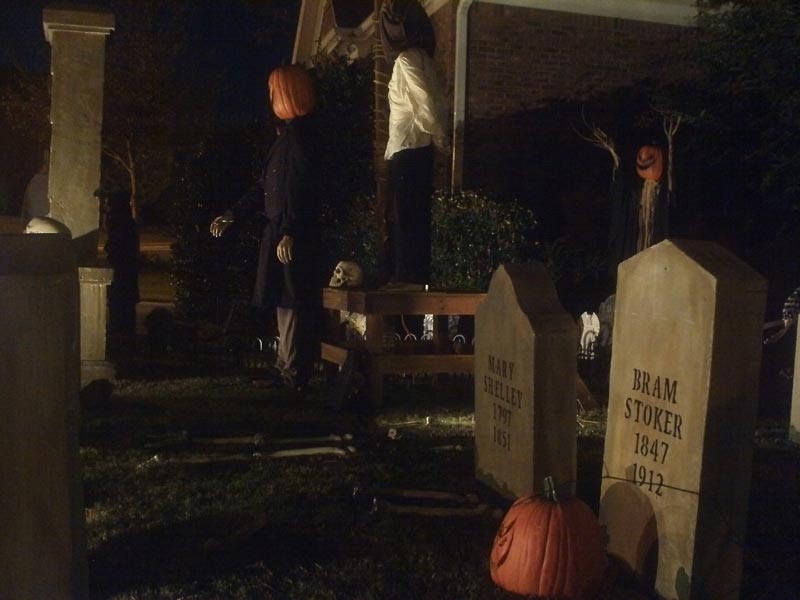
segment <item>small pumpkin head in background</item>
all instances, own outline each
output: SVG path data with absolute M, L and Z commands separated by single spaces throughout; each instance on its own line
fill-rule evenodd
M 639 176 L 644 179 L 656 181 L 660 180 L 663 174 L 664 160 L 664 153 L 661 147 L 654 145 L 643 145 L 637 153 L 636 162 L 636 169 Z
M 281 66 L 274 69 L 270 74 L 268 81 L 270 98 L 273 110 L 277 117 L 284 120 L 288 120 L 309 114 L 313 111 L 316 105 L 316 96 L 312 79 L 306 69 L 299 65 L 294 64 Z
M 504 517 L 494 541 L 490 559 L 491 578 L 499 587 L 514 593 L 532 596 L 576 600 L 591 598 L 600 589 L 607 562 L 603 535 L 592 509 L 576 497 L 559 501 L 555 493 L 555 484 L 549 476 L 545 481 L 546 497 L 531 496 L 518 499 Z

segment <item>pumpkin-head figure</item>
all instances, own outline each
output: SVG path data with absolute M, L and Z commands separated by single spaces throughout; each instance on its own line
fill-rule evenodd
M 299 65 L 294 64 L 277 67 L 271 72 L 268 81 L 269 93 L 273 111 L 278 118 L 288 120 L 309 114 L 313 111 L 316 105 L 316 96 L 312 79 L 306 69 Z
M 587 505 L 577 498 L 559 500 L 555 494 L 555 484 L 549 476 L 545 481 L 546 497 L 531 496 L 518 499 L 507 512 L 496 535 L 490 557 L 490 571 L 492 579 L 499 587 L 514 593 L 539 597 L 575 600 L 589 600 L 599 589 L 605 572 L 606 558 L 603 536 L 594 513 Z
M 637 153 L 636 162 L 636 169 L 639 176 L 644 179 L 648 180 L 659 181 L 663 175 L 664 165 L 664 153 L 662 148 L 656 145 L 643 145 Z

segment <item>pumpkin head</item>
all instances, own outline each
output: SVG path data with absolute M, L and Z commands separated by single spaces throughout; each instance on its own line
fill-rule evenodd
M 636 168 L 638 175 L 644 179 L 657 181 L 661 179 L 663 173 L 664 161 L 664 156 L 663 149 L 658 146 L 652 145 L 646 145 L 641 147 L 637 154 L 636 163 Z
M 551 477 L 545 487 L 552 491 L 550 497 L 529 496 L 516 501 L 505 515 L 494 541 L 490 561 L 491 578 L 499 587 L 517 594 L 575 600 L 591 598 L 599 589 L 605 571 L 606 557 L 603 536 L 593 511 L 580 499 L 555 500 L 555 487 Z
M 309 114 L 314 110 L 316 103 L 316 97 L 312 80 L 308 72 L 301 65 L 286 65 L 278 67 L 271 72 L 268 81 L 271 104 L 274 112 L 277 117 L 284 120 L 288 120 Z

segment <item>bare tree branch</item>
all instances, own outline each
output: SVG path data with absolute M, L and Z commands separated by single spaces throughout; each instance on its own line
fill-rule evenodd
M 581 133 L 574 125 L 572 127 L 576 134 L 582 139 L 597 147 L 605 150 L 609 152 L 613 161 L 612 181 L 615 179 L 616 173 L 620 165 L 620 158 L 616 148 L 614 140 L 598 126 L 587 121 L 584 108 L 581 113 L 584 126 L 588 130 L 588 134 Z

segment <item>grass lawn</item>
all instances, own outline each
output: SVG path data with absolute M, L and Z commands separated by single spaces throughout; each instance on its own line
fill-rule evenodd
M 375 415 L 331 411 L 323 406 L 328 387 L 320 381 L 303 396 L 254 388 L 247 374 L 174 355 L 153 356 L 129 350 L 116 353 L 120 378 L 107 402 L 88 402 L 83 413 L 81 452 L 85 467 L 85 495 L 92 597 L 124 599 L 482 599 L 515 598 L 495 587 L 488 574 L 488 557 L 499 522 L 488 513 L 474 517 L 431 517 L 372 511 L 371 495 L 353 497 L 354 488 L 410 488 L 475 494 L 492 508 L 505 509 L 508 505 L 475 482 L 471 382 L 461 380 L 436 388 L 426 381 L 388 385 L 386 407 Z M 745 598 L 789 598 L 798 588 L 800 521 L 800 452 L 768 434 L 758 438 L 747 539 L 743 543 Z M 268 459 L 264 454 L 280 446 L 202 441 L 198 438 L 249 436 L 259 433 L 265 439 L 352 433 L 353 439 L 337 445 L 352 445 L 356 450 L 346 454 Z M 604 412 L 581 413 L 578 446 L 578 495 L 597 510 L 602 461 Z M 604 598 L 645 598 L 626 579 L 610 578 Z

